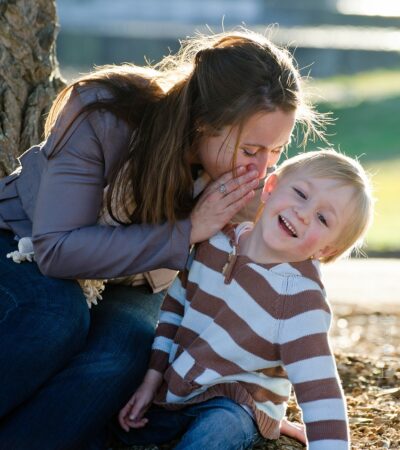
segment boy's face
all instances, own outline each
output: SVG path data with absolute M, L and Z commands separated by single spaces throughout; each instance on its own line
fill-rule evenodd
M 260 222 L 264 244 L 269 255 L 281 261 L 295 262 L 304 260 L 312 257 L 317 259 L 331 255 L 336 253 L 337 244 L 351 216 L 353 189 L 349 186 L 344 186 L 338 180 L 318 178 L 304 171 L 284 176 L 280 179 L 275 175 L 271 175 L 267 181 L 262 196 L 265 206 Z

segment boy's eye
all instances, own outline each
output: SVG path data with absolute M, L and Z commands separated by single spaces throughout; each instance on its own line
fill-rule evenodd
M 320 222 L 327 227 L 328 225 L 328 224 L 325 218 L 322 214 L 318 213 L 317 215 Z
M 296 193 L 299 196 L 304 199 L 307 199 L 306 195 L 300 190 L 297 188 L 293 188 L 293 189 Z
M 255 157 L 257 153 L 257 152 L 252 151 L 245 149 L 247 148 L 242 148 L 242 151 L 245 156 L 251 157 Z

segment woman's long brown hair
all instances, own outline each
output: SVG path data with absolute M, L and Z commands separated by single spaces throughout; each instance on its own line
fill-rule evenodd
M 112 93 L 111 99 L 99 101 L 86 106 L 82 112 L 98 109 L 109 110 L 127 122 L 132 128 L 128 158 L 122 161 L 112 177 L 107 196 L 107 208 L 113 218 L 121 223 L 159 223 L 166 220 L 172 223 L 189 215 L 194 203 L 192 196 L 193 183 L 189 158 L 196 152 L 196 139 L 203 134 L 210 135 L 218 133 L 225 126 L 242 125 L 252 115 L 259 112 L 269 112 L 279 109 L 286 111 L 296 111 L 297 122 L 303 123 L 305 140 L 310 132 L 321 136 L 324 121 L 303 98 L 300 76 L 289 53 L 285 50 L 275 46 L 265 36 L 245 30 L 207 36 L 201 35 L 184 42 L 178 54 L 166 56 L 157 66 L 144 68 L 131 65 L 105 66 L 67 86 L 58 96 L 50 112 L 46 123 L 45 132 L 47 138 L 73 87 L 92 84 L 102 85 Z M 133 199 L 135 206 L 132 212 L 128 199 Z

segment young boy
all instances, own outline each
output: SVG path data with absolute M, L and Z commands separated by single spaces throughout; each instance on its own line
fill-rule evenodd
M 119 414 L 120 425 L 126 432 L 117 433 L 123 441 L 130 444 L 162 443 L 182 435 L 178 449 L 250 448 L 260 434 L 267 439 L 278 439 L 280 431 L 306 441 L 306 433 L 309 448 L 317 450 L 340 450 L 349 448 L 348 427 L 345 403 L 328 337 L 331 315 L 320 276 L 319 263 L 332 261 L 355 247 L 365 233 L 371 219 L 373 206 L 368 178 L 358 162 L 331 150 L 303 153 L 286 161 L 267 179 L 262 196 L 264 206 L 259 221 L 228 227 L 197 247 L 189 259 L 186 270 L 179 275 L 169 290 L 163 304 L 149 368 L 142 384 Z M 302 412 L 307 432 L 282 421 L 292 384 Z M 212 419 L 215 409 L 236 415 L 241 425 L 230 429 Z

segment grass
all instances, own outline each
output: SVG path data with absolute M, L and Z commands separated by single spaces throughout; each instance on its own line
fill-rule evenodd
M 377 202 L 374 223 L 367 237 L 367 251 L 400 251 L 400 210 L 398 203 L 400 195 L 400 70 L 383 70 L 359 74 L 352 76 L 344 76 L 321 80 L 315 80 L 308 86 L 318 104 L 317 109 L 321 112 L 330 112 L 334 122 L 327 129 L 328 140 L 337 149 L 350 156 L 357 157 L 371 173 Z M 308 145 L 308 151 L 325 145 L 321 141 Z M 296 150 L 292 149 L 289 154 L 294 154 Z
M 346 105 L 327 103 L 321 104 L 318 109 L 322 112 L 332 112 L 332 116 L 335 120 L 334 124 L 328 127 L 328 138 L 334 147 L 339 149 L 350 156 L 358 157 L 364 162 L 398 157 L 400 153 L 399 124 L 400 124 L 400 95 L 389 98 L 361 101 L 355 104 L 350 105 Z
M 392 97 L 400 94 L 400 67 L 396 70 L 377 70 L 366 72 L 362 72 L 355 75 L 345 75 L 333 77 L 325 79 L 312 80 L 308 85 L 310 91 L 315 101 L 319 103 L 326 103 L 351 104 L 360 100 L 371 100 Z
M 400 141 L 398 132 L 400 111 L 400 69 L 398 70 L 384 70 L 368 72 L 350 76 L 340 76 L 327 79 L 313 81 L 307 85 L 313 98 L 317 103 L 319 111 L 325 113 L 330 112 L 334 122 L 327 129 L 328 138 L 331 144 L 350 156 L 361 157 L 363 161 L 379 160 L 400 157 Z M 320 146 L 322 142 L 317 142 L 309 148 Z

